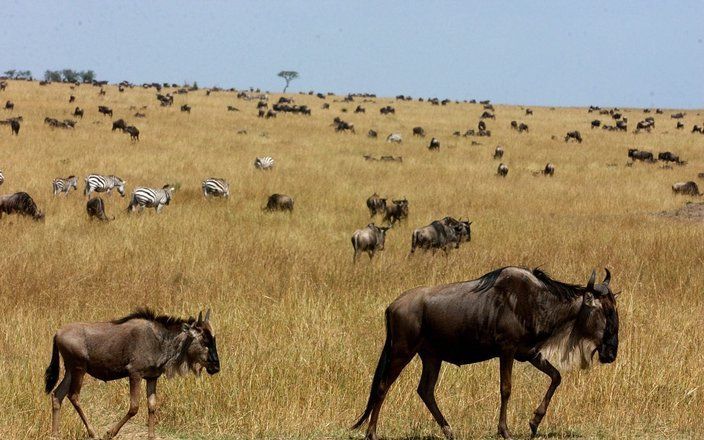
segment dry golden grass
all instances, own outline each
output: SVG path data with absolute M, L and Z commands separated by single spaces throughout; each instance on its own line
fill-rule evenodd
M 43 439 L 49 431 L 50 401 L 43 393 L 43 373 L 49 361 L 52 333 L 65 322 L 112 319 L 144 304 L 166 313 L 187 315 L 212 306 L 223 370 L 215 376 L 159 382 L 160 435 L 168 439 L 293 438 L 362 438 L 347 429 L 363 409 L 384 336 L 383 310 L 399 293 L 412 287 L 471 279 L 502 265 L 542 266 L 558 279 L 584 284 L 593 267 L 610 267 L 620 296 L 621 342 L 617 363 L 566 375 L 540 430 L 552 437 L 607 438 L 696 438 L 704 434 L 704 286 L 703 224 L 652 216 L 653 212 L 677 208 L 689 199 L 671 194 L 672 182 L 693 179 L 703 167 L 704 137 L 675 130 L 668 113 L 656 116 L 657 128 L 653 134 L 611 133 L 589 129 L 590 114 L 584 109 L 534 108 L 534 116 L 524 116 L 520 107 L 496 106 L 497 120 L 487 122 L 494 135 L 471 147 L 469 138 L 452 138 L 451 132 L 477 126 L 481 105 L 397 102 L 395 116 L 379 116 L 378 108 L 391 102 L 364 103 L 367 115 L 351 114 L 357 103 L 331 102 L 331 110 L 320 110 L 321 100 L 311 96 L 294 96 L 313 108 L 313 117 L 283 114 L 269 121 L 256 118 L 255 101 L 238 101 L 232 93 L 177 95 L 173 109 L 159 108 L 153 90 L 107 88 L 107 96 L 99 97 L 97 88 L 12 82 L 0 98 L 13 100 L 25 120 L 19 137 L 11 137 L 9 127 L 0 127 L 0 166 L 7 179 L 0 192 L 28 191 L 47 214 L 44 225 L 13 216 L 0 219 L 0 304 L 4 313 L 0 325 L 0 394 L 0 439 Z M 494 361 L 460 368 L 445 365 L 438 388 L 438 402 L 459 438 L 492 438 L 498 418 L 498 364 Z M 159 214 L 126 215 L 127 199 L 107 198 L 108 215 L 118 217 L 108 225 L 88 222 L 81 192 L 54 199 L 50 190 L 53 177 L 111 172 L 128 180 L 128 192 L 136 185 L 159 186 L 169 182 L 181 185 L 172 204 Z M 417 358 L 399 379 L 382 411 L 379 433 L 386 438 L 407 439 L 442 435 L 415 392 L 420 373 Z M 369 222 L 365 199 L 373 192 L 410 199 L 410 221 L 389 232 L 386 249 L 371 265 L 365 257 L 353 267 L 350 233 Z M 423 255 L 408 259 L 411 229 L 445 215 L 468 216 L 474 221 L 473 241 L 446 257 Z M 516 436 L 528 437 L 528 420 L 549 384 L 547 378 L 528 364 L 517 366 L 508 422 Z M 104 384 L 87 379 L 81 398 L 89 418 L 101 432 L 127 410 L 127 381 Z M 667 171 L 649 163 L 626 167 L 626 149 L 631 146 L 677 152 L 690 163 Z M 116 115 L 138 126 L 143 140 L 133 145 L 126 134 L 110 132 L 110 119 L 97 114 L 98 104 L 112 105 Z M 225 177 L 231 182 L 231 200 L 205 201 L 199 189 L 202 178 Z M 73 131 L 53 130 L 43 124 L 43 117 L 69 118 L 74 105 L 67 102 L 71 92 L 87 115 Z M 266 197 L 274 191 L 292 195 L 297 205 L 293 215 L 262 213 Z M 63 408 L 62 435 L 69 439 L 83 438 L 84 430 L 68 401 Z M 418 124 L 442 142 L 440 153 L 430 153 L 410 132 Z M 493 148 L 503 144 L 510 171 L 507 179 L 497 179 Z M 366 138 L 368 128 L 376 128 L 382 138 L 396 130 L 405 136 L 402 146 Z M 278 161 L 274 172 L 256 172 L 251 164 L 256 155 L 271 155 Z M 403 155 L 403 164 L 365 163 L 364 153 Z M 355 124 L 358 134 L 336 134 L 329 124 L 336 115 Z M 582 145 L 564 144 L 562 135 L 577 128 L 586 138 Z M 146 416 L 144 400 L 141 412 L 125 429 L 142 434 Z M 549 160 L 557 166 L 554 179 L 531 176 Z M 519 135 L 508 127 L 512 119 L 527 121 L 531 133 Z M 133 118 L 129 106 L 148 105 L 146 120 Z M 632 124 L 646 116 L 639 110 L 625 110 Z M 194 108 L 189 116 L 177 108 L 187 102 Z M 689 111 L 687 127 L 702 120 Z M 226 105 L 236 105 L 242 112 L 226 112 Z

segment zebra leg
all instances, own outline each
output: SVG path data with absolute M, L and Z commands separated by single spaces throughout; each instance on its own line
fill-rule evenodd
M 157 214 L 159 214 L 161 211 L 164 205 L 160 204 L 158 204 L 155 209 Z

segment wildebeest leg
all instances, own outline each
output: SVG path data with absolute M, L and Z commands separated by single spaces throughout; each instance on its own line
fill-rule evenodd
M 437 405 L 435 398 L 435 389 L 442 361 L 439 359 L 425 355 L 421 355 L 422 365 L 422 372 L 421 379 L 418 386 L 417 391 L 423 401 L 433 416 L 436 421 L 440 426 L 445 436 L 448 440 L 452 440 L 454 436 L 450 427 Z
M 500 415 L 498 429 L 498 434 L 506 439 L 512 438 L 507 426 L 507 407 L 511 392 L 511 385 L 512 368 L 514 360 L 513 353 L 505 353 L 500 356 L 500 392 L 501 396 Z
M 372 251 L 367 251 L 370 261 L 371 261 L 374 255 L 374 252 Z
M 155 414 L 157 405 L 156 396 L 156 387 L 157 379 L 147 379 L 146 392 L 147 396 L 148 414 L 148 439 L 151 440 L 155 439 L 155 427 L 156 419 Z
M 127 414 L 111 429 L 105 434 L 105 440 L 112 439 L 119 431 L 125 423 L 138 413 L 139 405 L 139 387 L 141 378 L 137 376 L 130 376 L 130 405 Z
M 538 427 L 544 416 L 553 395 L 561 382 L 561 376 L 558 370 L 546 360 L 541 357 L 530 361 L 532 365 L 552 378 L 550 385 L 542 401 L 535 411 L 533 417 L 529 423 L 533 437 L 537 434 Z
M 52 438 L 59 438 L 60 411 L 62 402 L 68 393 L 71 383 L 71 370 L 66 369 L 64 377 L 56 389 L 52 392 Z
M 74 407 L 84 424 L 86 428 L 89 438 L 94 438 L 95 434 L 88 421 L 79 403 L 79 397 L 85 373 L 83 370 L 73 370 L 73 375 L 69 389 L 68 398 Z
M 405 367 L 411 360 L 415 353 L 401 353 L 397 352 L 391 354 L 392 358 L 383 376 L 377 389 L 377 399 L 371 413 L 366 433 L 365 440 L 377 440 L 376 428 L 381 407 L 388 391 Z

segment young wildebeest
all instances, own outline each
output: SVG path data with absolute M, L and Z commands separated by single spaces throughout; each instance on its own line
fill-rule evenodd
M 88 201 L 86 205 L 86 210 L 88 215 L 91 220 L 96 218 L 102 221 L 109 221 L 109 220 L 105 213 L 104 201 L 99 196 Z
M 219 178 L 208 178 L 202 182 L 202 188 L 205 199 L 211 196 L 216 197 L 222 197 L 229 198 L 229 185 L 225 179 Z
M 500 391 L 501 399 L 498 432 L 504 438 L 511 437 L 507 425 L 507 406 L 511 392 L 513 361 L 528 362 L 551 378 L 551 384 L 529 423 L 534 436 L 552 398 L 561 381 L 560 371 L 575 367 L 588 368 L 597 352 L 600 363 L 611 363 L 616 359 L 618 346 L 618 315 L 615 296 L 609 286 L 611 275 L 607 268 L 603 284 L 595 284 L 596 272 L 592 273 L 586 287 L 563 283 L 552 279 L 538 268 L 531 271 L 516 267 L 506 267 L 491 272 L 476 280 L 440 286 L 415 288 L 402 294 L 386 310 L 386 340 L 374 375 L 366 410 L 352 428 L 357 428 L 369 419 L 366 440 L 377 440 L 376 427 L 380 410 L 389 389 L 407 364 L 417 353 L 423 364 L 418 393 L 447 438 L 453 439 L 452 430 L 438 407 L 435 398 L 435 387 L 443 361 L 459 365 L 481 362 L 498 357 L 500 368 Z
M 61 178 L 57 178 L 52 182 L 53 192 L 54 197 L 58 194 L 63 193 L 67 196 L 72 188 L 77 191 L 77 186 L 78 180 L 76 176 L 72 175 L 65 179 Z
M 220 371 L 220 365 L 213 327 L 209 321 L 210 309 L 206 312 L 204 320 L 200 312 L 197 320 L 193 318 L 185 319 L 169 316 L 157 316 L 152 310 L 140 309 L 122 318 L 107 322 L 66 324 L 54 335 L 51 362 L 45 373 L 45 392 L 52 395 L 52 437 L 58 438 L 61 406 L 64 397 L 68 396 L 86 428 L 89 438 L 95 438 L 95 433 L 79 403 L 79 397 L 85 373 L 103 381 L 111 381 L 128 377 L 130 386 L 130 405 L 127 414 L 106 433 L 105 439 L 113 438 L 127 421 L 137 414 L 139 407 L 139 389 L 142 379 L 146 380 L 148 415 L 148 439 L 155 439 L 156 409 L 156 384 L 159 377 L 165 374 L 167 378 L 192 372 L 199 376 L 203 368 L 211 375 Z M 60 371 L 60 357 L 64 359 L 65 370 L 63 379 L 56 389 Z
M 700 195 L 700 193 L 697 184 L 693 181 L 689 181 L 687 182 L 679 182 L 672 185 L 672 190 L 675 194 L 679 194 L 696 196 Z
M 25 192 L 18 192 L 10 195 L 0 196 L 0 219 L 3 213 L 8 214 L 16 213 L 19 214 L 32 217 L 36 221 L 44 221 L 44 214 L 38 209 L 36 204 L 31 197 Z
M 376 252 L 384 250 L 385 238 L 385 234 L 391 228 L 385 227 L 377 227 L 374 223 L 370 223 L 364 228 L 355 231 L 351 239 L 354 252 L 353 263 L 356 263 L 357 256 L 361 253 L 366 252 L 371 260 Z
M 294 204 L 294 200 L 289 196 L 281 194 L 273 194 L 268 198 L 266 207 L 263 209 L 266 211 L 288 211 L 289 213 L 293 212 Z
M 403 198 L 405 199 L 399 200 L 392 200 L 393 204 L 389 206 L 387 205 L 384 215 L 383 220 L 387 222 L 392 226 L 397 221 L 407 219 L 409 212 L 409 205 L 407 199 Z
M 497 171 L 497 175 L 501 177 L 506 177 L 509 171 L 508 166 L 503 163 L 502 163 L 498 166 Z
M 370 217 L 373 217 L 378 214 L 383 214 L 386 210 L 386 204 L 387 198 L 380 198 L 376 192 L 366 200 L 366 204 L 370 212 Z

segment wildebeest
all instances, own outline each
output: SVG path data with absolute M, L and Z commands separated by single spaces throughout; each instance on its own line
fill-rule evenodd
M 687 114 L 680 112 L 678 113 L 672 114 L 671 117 L 673 119 L 682 119 Z
M 390 205 L 387 204 L 384 214 L 383 220 L 388 222 L 392 226 L 396 221 L 400 221 L 406 219 L 409 213 L 409 205 L 408 200 L 404 198 L 405 199 L 392 200 L 392 204 Z
M 10 122 L 11 132 L 14 135 L 18 135 L 20 130 L 20 124 L 18 120 L 17 119 L 13 119 L 8 122 Z
M 365 109 L 360 105 L 358 105 L 354 111 L 354 113 L 365 113 Z
M 38 209 L 36 204 L 30 195 L 25 192 L 18 192 L 10 195 L 0 196 L 0 219 L 3 213 L 8 214 L 16 213 L 22 215 L 31 217 L 37 221 L 44 221 L 44 214 Z
M 127 421 L 137 414 L 139 406 L 139 390 L 142 379 L 146 380 L 148 415 L 148 439 L 155 440 L 156 408 L 156 384 L 159 377 L 165 374 L 167 378 L 192 372 L 198 376 L 203 368 L 211 375 L 220 371 L 220 364 L 213 327 L 209 320 L 210 310 L 206 312 L 204 319 L 201 312 L 197 318 L 183 319 L 171 316 L 159 316 L 149 309 L 139 309 L 125 317 L 106 322 L 92 323 L 71 323 L 60 328 L 53 337 L 51 362 L 45 373 L 45 391 L 52 396 L 52 438 L 58 438 L 61 406 L 63 399 L 67 396 L 81 418 L 91 439 L 96 436 L 79 403 L 79 396 L 85 373 L 103 381 L 111 381 L 128 377 L 130 386 L 130 403 L 128 413 L 108 431 L 104 438 L 113 438 Z M 65 371 L 63 379 L 57 388 L 60 370 L 60 358 L 64 359 Z
M 123 119 L 119 119 L 115 121 L 114 121 L 112 125 L 112 131 L 119 130 L 123 131 L 124 132 L 127 125 L 125 121 Z
M 391 106 L 385 106 L 380 109 L 380 112 L 382 115 L 395 114 L 395 108 Z
M 181 112 L 186 112 L 190 114 L 191 108 L 192 107 L 187 104 L 183 104 L 180 108 Z
M 374 223 L 369 223 L 365 228 L 356 230 L 353 234 L 351 240 L 354 252 L 353 259 L 355 263 L 357 258 L 360 253 L 366 252 L 371 260 L 377 251 L 384 251 L 385 236 L 389 228 L 376 226 Z
M 486 130 L 487 127 L 485 121 L 481 120 L 478 123 L 478 129 L 479 131 L 483 131 Z
M 132 141 L 139 141 L 139 135 L 140 133 L 138 129 L 134 126 L 130 125 L 130 126 L 125 127 L 123 131 L 129 134 Z
M 12 101 L 8 100 L 9 101 L 6 101 L 4 108 L 6 110 L 13 110 L 14 108 L 14 103 Z
M 111 108 L 104 106 L 99 106 L 98 109 L 99 113 L 103 114 L 104 116 L 108 116 L 108 115 L 112 117 L 113 116 L 113 112 Z
M 402 156 L 398 156 L 396 157 L 388 155 L 381 155 L 379 159 L 380 161 L 397 162 L 403 162 L 403 160 Z
M 338 117 L 335 117 L 332 124 L 335 128 L 335 131 L 338 132 L 351 131 L 349 132 L 355 133 L 355 129 L 354 124 L 344 121 Z
M 491 113 L 488 111 L 484 111 L 480 116 L 481 119 L 495 119 L 495 115 Z
M 96 219 L 103 221 L 109 221 L 110 219 L 106 216 L 105 211 L 104 202 L 101 197 L 97 197 L 89 200 L 86 205 L 86 210 L 88 215 L 91 220 Z
M 76 99 L 74 95 L 70 95 L 69 99 L 69 103 L 71 103 L 75 102 L 75 98 Z
M 239 110 L 239 109 L 233 106 L 229 105 L 227 107 L 227 111 L 236 112 L 240 111 Z
M 581 143 L 583 139 L 580 133 L 581 132 L 574 130 L 576 131 L 571 131 L 566 134 L 564 139 L 567 143 L 571 138 L 579 143 Z
M 423 128 L 419 126 L 413 128 L 412 132 L 414 136 L 425 137 L 425 132 Z
M 434 221 L 430 224 L 421 228 L 415 229 L 412 234 L 410 254 L 414 254 L 416 247 L 425 250 L 432 249 L 433 253 L 438 249 L 442 249 L 447 254 L 449 248 L 453 245 L 458 249 L 460 242 L 460 235 L 465 228 L 469 231 L 470 222 L 463 223 L 455 220 L 450 217 L 447 217 L 441 221 Z M 468 239 L 471 239 L 471 235 L 467 234 Z
M 701 195 L 698 188 L 697 184 L 693 181 L 688 181 L 686 182 L 679 182 L 672 185 L 672 190 L 675 194 L 679 194 L 696 196 Z
M 367 136 L 370 138 L 377 138 L 378 134 L 376 130 L 370 129 L 368 132 Z
M 628 157 L 635 161 L 635 160 L 646 161 L 654 161 L 652 152 L 632 148 L 628 150 Z
M 402 142 L 402 138 L 401 134 L 396 133 L 392 133 L 387 136 L 386 141 L 392 143 L 400 143 Z
M 294 206 L 294 199 L 287 195 L 279 194 L 276 193 L 269 196 L 266 207 L 263 209 L 266 211 L 284 211 L 293 212 Z
M 428 149 L 432 151 L 436 151 L 440 149 L 440 144 L 439 140 L 434 137 L 433 137 L 430 142 L 428 146 Z
M 601 126 L 601 121 L 599 120 L 592 120 L 591 123 L 591 129 L 598 128 Z
M 525 113 L 526 117 L 528 115 L 533 115 L 533 110 L 529 108 L 526 108 Z
M 675 154 L 668 151 L 664 152 L 660 152 L 658 155 L 658 160 L 669 162 L 671 162 L 680 163 L 680 159 L 679 156 L 675 155 Z
M 443 361 L 462 366 L 499 357 L 501 402 L 499 415 L 498 434 L 505 438 L 511 437 L 507 424 L 507 408 L 512 386 L 512 368 L 515 361 L 528 362 L 551 378 L 550 386 L 529 423 L 533 435 L 537 434 L 538 427 L 561 380 L 561 371 L 575 367 L 588 368 L 597 352 L 600 363 L 612 363 L 617 357 L 619 322 L 615 296 L 610 287 L 611 275 L 609 271 L 601 284 L 595 284 L 596 272 L 592 273 L 585 287 L 564 283 L 553 279 L 539 269 L 529 270 L 516 267 L 505 267 L 486 274 L 479 279 L 446 285 L 415 288 L 401 294 L 385 311 L 386 339 L 373 379 L 366 408 L 352 428 L 357 429 L 368 420 L 366 439 L 377 440 L 376 429 L 380 410 L 388 391 L 401 372 L 417 353 L 422 361 L 422 370 L 418 393 L 447 438 L 452 439 L 454 434 L 435 401 L 435 388 Z
M 379 196 L 376 192 L 367 199 L 366 204 L 370 212 L 370 218 L 378 214 L 383 214 L 386 210 L 386 203 L 387 199 L 379 197 Z
M 701 134 L 704 134 L 704 127 L 698 126 L 699 125 L 694 125 L 692 129 L 691 133 L 695 133 L 697 132 Z
M 554 165 L 551 163 L 547 163 L 545 167 L 542 172 L 542 174 L 548 176 L 552 177 L 554 175 L 555 169 Z
M 75 117 L 79 117 L 82 119 L 84 115 L 84 110 L 79 107 L 77 107 L 74 109 L 73 116 Z
M 497 146 L 495 150 L 493 158 L 496 159 L 500 159 L 502 158 L 504 154 L 504 150 L 501 146 Z
M 676 125 L 676 129 L 684 129 L 684 124 L 680 121 L 678 121 Z
M 497 175 L 501 177 L 506 177 L 509 171 L 508 166 L 501 162 L 497 169 Z

